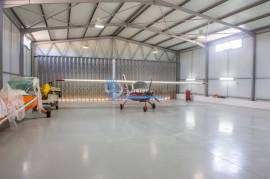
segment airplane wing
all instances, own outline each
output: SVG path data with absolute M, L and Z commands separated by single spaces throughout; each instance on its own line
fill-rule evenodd
M 97 83 L 106 83 L 110 82 L 121 83 L 125 83 L 132 84 L 142 80 L 134 81 L 136 80 L 107 80 L 91 79 L 59 79 L 55 81 L 70 82 L 80 82 Z M 152 81 L 153 84 L 166 84 L 171 85 L 188 84 L 197 84 L 202 85 L 207 84 L 203 81 Z M 143 81 L 146 83 L 151 83 L 151 81 Z

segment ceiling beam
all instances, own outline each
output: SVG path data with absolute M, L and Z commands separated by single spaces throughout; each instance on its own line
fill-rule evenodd
M 188 17 L 183 19 L 176 23 L 163 30 L 164 32 L 169 30 L 186 22 L 187 21 L 191 20 L 195 17 L 197 16 L 194 15 L 190 15 L 192 16 L 188 16 Z M 199 13 L 204 13 L 228 1 L 229 0 L 221 0 L 217 2 L 216 2 L 213 4 L 212 4 L 209 6 L 199 11 Z M 144 42 L 145 42 L 159 35 L 157 34 L 155 34 L 151 36 L 144 40 Z M 162 43 L 166 41 L 165 40 L 170 40 L 173 38 L 169 38 L 167 39 L 166 39 L 162 41 L 161 41 Z
M 109 19 L 108 19 L 106 23 L 110 23 L 115 16 L 117 14 L 124 4 L 125 3 L 120 3 L 120 4 L 116 9 L 111 15 Z M 99 33 L 97 36 L 100 36 L 103 32 L 105 29 L 104 27 Z
M 87 32 L 92 20 L 97 9 L 98 9 L 99 3 L 96 3 L 96 4 L 93 10 L 90 14 L 88 22 L 88 25 L 86 27 L 84 32 L 83 33 L 82 38 L 85 38 Z
M 139 16 L 148 9 L 151 5 L 147 5 L 143 4 L 135 10 L 124 22 L 127 23 L 131 23 Z M 120 27 L 113 32 L 113 36 L 116 36 L 120 34 L 125 28 L 124 27 Z
M 123 3 L 128 2 L 136 2 L 146 4 L 153 4 L 153 0 L 1 0 L 0 3 L 4 8 L 8 8 L 25 5 L 36 4 L 51 4 L 68 3 L 93 3 L 95 4 L 101 2 L 105 2 L 103 3 L 110 2 L 119 2 Z
M 155 33 L 178 39 L 181 40 L 187 41 L 203 47 L 204 47 L 204 44 L 200 42 L 195 40 L 191 40 L 188 38 L 184 36 L 178 36 L 174 33 L 170 32 L 163 32 L 158 29 L 151 27 L 146 27 L 141 25 L 128 23 L 111 23 L 109 24 L 104 24 L 105 27 L 110 26 L 117 26 L 127 28 L 127 27 L 134 28 L 141 30 L 143 29 Z M 24 30 L 24 33 L 30 33 L 39 31 L 50 30 L 66 29 L 69 27 L 65 26 L 58 26 L 54 27 L 49 27 L 33 28 L 29 28 Z M 91 24 L 73 26 L 69 26 L 70 30 L 72 28 L 83 28 L 94 27 L 95 24 L 93 23 L 89 23 Z
M 87 37 L 83 39 L 79 38 L 80 39 L 76 38 L 71 38 L 67 40 L 63 40 L 47 41 L 40 41 L 34 42 L 32 43 L 38 44 L 42 44 L 59 43 L 67 42 L 82 41 L 94 40 L 109 39 L 114 39 L 121 40 L 127 42 L 134 43 L 134 44 L 146 46 L 152 48 L 157 48 L 157 49 L 166 51 L 174 53 L 177 51 L 169 49 L 168 49 L 161 47 L 157 47 L 150 44 L 138 42 L 138 41 L 128 39 L 116 36 L 102 36 L 100 37 Z
M 146 26 L 146 27 L 150 27 L 151 26 L 157 22 L 161 20 L 167 16 L 171 14 L 176 10 L 174 9 L 172 9 L 170 10 L 163 15 L 162 15 Z M 138 35 L 140 33 L 144 31 L 142 30 L 141 30 L 137 32 L 136 33 L 129 37 L 129 39 L 131 39 Z M 182 6 L 191 1 L 192 0 L 186 0 L 180 4 L 178 5 L 181 6 Z
M 16 19 L 19 23 L 22 28 L 25 29 L 26 29 L 26 27 L 22 21 L 18 16 L 16 12 L 15 12 L 13 8 L 11 8 L 10 11 L 12 14 Z
M 235 10 L 220 17 L 217 19 L 224 19 L 239 13 L 244 11 L 255 7 L 269 1 L 270 0 L 263 0 L 256 2 L 240 8 Z M 195 27 L 180 33 L 177 35 L 181 35 L 186 34 L 195 30 L 203 27 L 208 25 L 208 23 L 204 23 Z M 166 39 L 160 42 L 154 45 L 159 45 L 167 41 L 171 40 L 171 38 L 167 39 Z
M 203 19 L 208 20 L 208 21 L 217 23 L 228 27 L 231 28 L 237 29 L 251 36 L 255 35 L 254 34 L 253 32 L 238 26 L 224 21 L 207 15 L 200 13 L 194 11 L 181 6 L 178 6 L 174 4 L 161 0 L 155 0 L 154 3 L 154 4 L 163 6 L 171 8 L 178 10 L 179 10 L 188 14 L 203 18 Z
M 71 8 L 76 6 L 80 3 L 76 3 L 71 6 L 72 7 L 67 6 L 67 8 L 63 9 L 52 14 L 46 17 L 47 22 L 49 19 L 55 18 L 54 17 L 67 11 Z M 44 20 L 43 16 L 40 16 L 40 19 L 39 19 L 28 27 L 29 28 L 31 28 L 43 22 Z
M 20 26 L 24 29 L 26 29 L 26 27 L 24 23 L 22 21 L 18 16 L 16 12 L 15 12 L 13 8 L 10 8 L 10 11 L 14 17 L 15 17 L 17 22 L 19 22 Z M 36 40 L 34 36 L 33 37 L 32 33 L 30 33 L 31 38 L 34 40 Z
M 264 14 L 260 16 L 255 17 L 241 22 L 234 24 L 239 26 L 241 25 L 256 21 L 267 17 L 270 17 L 270 13 L 265 13 L 267 14 Z M 209 33 L 209 35 L 217 33 L 221 31 L 223 31 L 229 29 L 228 27 L 224 28 L 223 28 Z M 169 46 L 165 48 L 170 48 L 180 45 L 184 44 L 187 42 L 182 42 L 180 43 L 174 44 L 170 46 Z M 194 37 L 193 39 L 195 39 Z
M 69 39 L 69 37 L 70 27 L 69 29 L 71 16 L 72 5 L 70 2 L 69 4 L 68 16 L 67 20 L 68 18 L 68 21 L 67 25 L 68 23 L 67 35 L 67 39 Z
M 50 27 L 48 25 L 48 23 L 46 19 L 45 13 L 44 12 L 43 5 L 41 4 L 39 5 L 41 12 L 41 13 L 43 17 L 44 22 L 46 27 Z M 53 40 L 51 36 L 50 30 L 49 32 L 48 30 L 49 37 L 51 41 Z

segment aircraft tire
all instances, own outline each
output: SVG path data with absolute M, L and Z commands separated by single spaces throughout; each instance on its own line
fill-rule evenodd
M 144 106 L 143 109 L 144 112 L 147 112 L 147 106 Z
M 154 103 L 151 104 L 153 110 L 154 109 L 156 108 L 156 104 Z

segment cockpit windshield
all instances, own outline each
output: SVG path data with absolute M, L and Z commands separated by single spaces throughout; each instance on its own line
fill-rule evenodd
M 148 87 L 147 83 L 143 82 L 138 82 L 134 83 L 133 87 L 134 85 L 134 89 L 148 89 Z

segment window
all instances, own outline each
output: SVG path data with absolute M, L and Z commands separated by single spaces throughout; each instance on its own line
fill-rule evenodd
M 221 44 L 216 45 L 216 52 L 221 52 L 226 50 L 233 49 L 241 48 L 242 46 L 242 39 L 237 39 L 239 40 L 235 40 L 231 41 Z
M 31 49 L 31 40 L 29 38 L 25 37 L 24 38 L 24 45 L 29 49 Z

